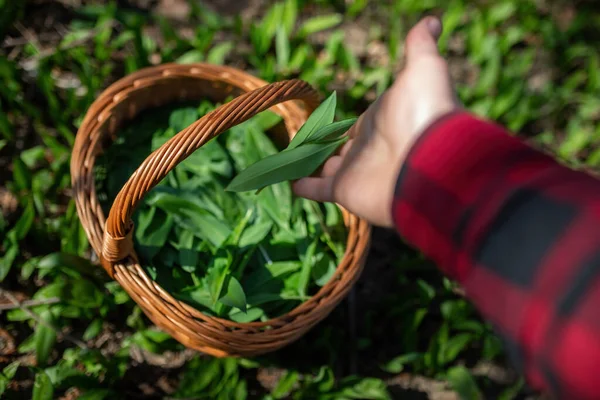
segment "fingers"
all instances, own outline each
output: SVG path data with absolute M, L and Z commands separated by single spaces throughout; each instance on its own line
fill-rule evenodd
M 321 176 L 326 177 L 335 175 L 339 169 L 342 163 L 343 159 L 341 156 L 333 156 L 327 160 L 323 166 L 321 173 Z
M 436 17 L 431 16 L 423 19 L 411 29 L 407 36 L 406 41 L 405 50 L 407 61 L 410 65 L 411 61 L 423 55 L 439 55 L 437 42 L 442 31 L 442 25 L 440 20 Z
M 338 149 L 336 153 L 340 156 L 343 157 L 348 153 L 353 144 L 355 139 L 350 139 L 343 145 Z
M 327 177 L 310 177 L 301 179 L 293 183 L 292 187 L 296 195 L 312 200 L 320 202 L 334 202 L 333 195 L 333 177 L 329 176 Z

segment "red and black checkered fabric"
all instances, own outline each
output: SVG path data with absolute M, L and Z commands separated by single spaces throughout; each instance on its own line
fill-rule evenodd
M 600 182 L 587 174 L 564 167 L 548 156 L 533 149 L 498 126 L 462 111 L 444 116 L 432 124 L 412 148 L 400 173 L 393 203 L 393 218 L 399 232 L 407 242 L 413 245 L 438 264 L 447 275 L 461 283 L 469 297 L 488 320 L 497 328 L 515 365 L 523 372 L 532 386 L 544 389 L 563 399 L 600 399 Z

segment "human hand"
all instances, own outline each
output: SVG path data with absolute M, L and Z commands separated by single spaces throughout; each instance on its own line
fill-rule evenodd
M 350 139 L 341 149 L 339 154 L 329 158 L 317 176 L 304 178 L 294 182 L 293 187 L 296 195 L 322 202 L 336 202 L 374 224 L 389 227 L 393 225 L 391 207 L 396 181 L 402 164 L 413 143 L 435 119 L 460 107 L 451 83 L 447 63 L 438 53 L 437 42 L 442 30 L 441 22 L 436 17 L 427 17 L 420 21 L 407 35 L 405 47 L 406 66 L 396 79 L 395 83 L 368 108 L 348 132 Z

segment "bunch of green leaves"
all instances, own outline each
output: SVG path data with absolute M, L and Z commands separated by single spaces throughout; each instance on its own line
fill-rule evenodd
M 263 320 L 286 312 L 307 299 L 330 279 L 344 251 L 344 228 L 339 209 L 333 204 L 322 205 L 292 196 L 289 178 L 270 180 L 260 193 L 234 193 L 224 190 L 234 175 L 272 158 L 293 150 L 286 150 L 280 153 L 265 132 L 281 121 L 274 113 L 266 112 L 232 129 L 207 143 L 179 165 L 156 187 L 147 195 L 134 216 L 136 247 L 150 276 L 176 297 L 209 314 L 225 317 L 241 322 Z M 98 191 L 106 207 L 141 161 L 153 150 L 159 147 L 176 133 L 213 108 L 210 103 L 204 102 L 198 107 L 182 107 L 155 111 L 138 119 L 139 124 L 133 123 L 105 153 L 96 170 Z M 290 143 L 298 149 L 325 146 L 329 152 L 342 143 L 339 129 L 324 131 L 323 126 L 335 127 L 340 125 L 330 124 L 335 108 L 335 96 L 331 96 L 298 134 L 301 139 Z M 316 169 L 324 159 L 309 158 L 302 161 Z M 302 176 L 312 172 L 305 169 Z
M 314 111 L 283 151 L 264 158 L 245 169 L 236 176 L 227 187 L 226 190 L 237 192 L 255 190 L 259 190 L 269 185 L 286 181 L 290 181 L 309 176 L 317 170 L 339 147 L 348 140 L 348 136 L 344 135 L 352 125 L 356 122 L 355 118 L 345 120 L 334 123 L 336 104 L 336 93 L 334 92 Z

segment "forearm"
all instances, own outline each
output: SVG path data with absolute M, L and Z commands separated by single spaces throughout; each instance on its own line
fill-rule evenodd
M 446 116 L 432 125 L 411 149 L 398 180 L 393 208 L 394 221 L 401 235 L 437 263 L 444 272 L 461 283 L 471 299 L 505 339 L 513 359 L 535 386 L 541 385 L 569 398 L 595 396 L 600 387 L 593 376 L 600 366 L 600 312 L 593 314 L 594 306 L 600 307 L 600 187 L 599 182 L 583 173 L 572 171 L 509 135 L 499 127 L 462 113 Z M 583 342 L 588 350 L 580 351 Z

